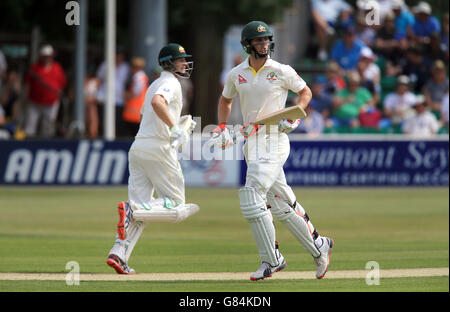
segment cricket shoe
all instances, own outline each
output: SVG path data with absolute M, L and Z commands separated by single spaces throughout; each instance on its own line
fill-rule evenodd
M 120 260 L 121 259 L 116 256 L 117 255 L 111 254 L 108 257 L 107 262 L 105 262 L 117 272 L 117 274 L 127 274 L 129 275 L 136 274 L 135 270 L 131 268 L 129 268 L 127 264 Z
M 325 275 L 327 272 L 330 261 L 330 255 L 334 246 L 334 241 L 330 238 L 325 237 L 321 237 L 322 241 L 322 246 L 318 248 L 321 254 L 319 257 L 315 258 L 314 259 L 315 262 L 317 267 L 316 276 L 317 279 L 322 279 Z
M 267 278 L 272 276 L 273 273 L 278 272 L 284 269 L 287 265 L 287 264 L 284 258 L 278 250 L 277 251 L 278 265 L 276 266 L 272 266 L 268 263 L 266 262 L 262 262 L 262 263 L 258 270 L 250 275 L 250 280 L 255 281 Z
M 128 202 L 120 202 L 118 205 L 118 209 L 119 221 L 117 227 L 117 232 L 118 236 L 121 240 L 125 240 L 126 238 L 126 232 L 131 221 L 132 217 L 132 211 L 130 206 Z

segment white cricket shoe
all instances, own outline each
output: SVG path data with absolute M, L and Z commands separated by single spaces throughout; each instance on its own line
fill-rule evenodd
M 270 265 L 270 264 L 266 262 L 262 262 L 261 266 L 258 269 L 258 270 L 250 275 L 250 280 L 254 281 L 264 279 L 272 276 L 273 273 L 278 272 L 284 269 L 287 265 L 285 260 L 283 256 L 282 256 L 278 259 L 279 261 L 279 265 L 274 267 Z
M 250 279 L 254 281 L 267 278 L 272 276 L 273 273 L 278 272 L 284 269 L 287 265 L 285 260 L 281 253 L 279 251 L 279 246 L 278 242 L 275 242 L 275 251 L 278 261 L 279 264 L 277 266 L 273 267 L 268 263 L 267 262 L 263 262 L 257 271 L 250 275 Z
M 109 254 L 108 257 L 106 264 L 111 267 L 115 270 L 117 274 L 127 274 L 129 275 L 136 274 L 135 270 L 131 268 L 129 268 L 127 264 L 123 262 L 120 258 L 113 254 Z
M 327 272 L 330 260 L 330 255 L 332 251 L 334 245 L 334 241 L 330 238 L 325 237 L 321 237 L 323 243 L 319 250 L 321 253 L 320 257 L 314 258 L 317 267 L 316 276 L 317 279 L 322 279 L 325 275 Z
M 126 238 L 126 234 L 130 221 L 131 223 L 132 215 L 132 211 L 130 206 L 128 202 L 120 202 L 118 205 L 118 209 L 119 221 L 117 227 L 117 232 L 118 236 L 121 240 L 125 240 Z

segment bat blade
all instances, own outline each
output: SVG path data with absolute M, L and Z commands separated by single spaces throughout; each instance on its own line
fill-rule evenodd
M 299 106 L 292 106 L 294 107 L 290 107 L 282 109 L 273 113 L 262 116 L 258 118 L 257 119 L 254 123 L 254 124 L 265 125 L 277 125 L 280 120 L 283 119 L 294 120 L 304 118 L 307 116 L 306 112 Z

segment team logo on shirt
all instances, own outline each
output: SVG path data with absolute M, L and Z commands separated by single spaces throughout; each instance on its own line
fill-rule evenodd
M 271 72 L 266 76 L 266 80 L 268 80 L 273 81 L 278 79 L 278 76 L 274 73 L 276 72 Z
M 247 81 L 244 77 L 239 74 L 238 76 L 238 80 L 239 84 L 246 83 L 247 83 Z

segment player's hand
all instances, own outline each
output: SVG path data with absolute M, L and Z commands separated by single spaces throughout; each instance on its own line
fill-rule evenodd
M 182 129 L 177 125 L 176 125 L 170 128 L 170 143 L 171 147 L 177 150 L 180 146 L 184 145 L 188 140 L 188 135 L 186 131 Z
M 193 133 L 193 131 L 197 124 L 192 118 L 191 115 L 184 115 L 180 117 L 179 125 L 182 125 L 186 123 L 186 119 L 187 121 L 188 119 L 189 125 L 186 129 L 187 134 L 189 135 Z
M 240 132 L 245 139 L 256 134 L 262 126 L 263 125 L 257 125 L 250 123 L 247 124 L 239 128 Z
M 292 131 L 296 128 L 297 128 L 300 123 L 300 119 L 292 120 L 282 119 L 279 121 L 278 128 L 279 132 L 282 133 L 288 133 Z
M 231 131 L 227 128 L 225 123 L 220 123 L 211 133 L 211 138 L 214 142 L 214 145 L 222 149 L 226 149 L 234 145 L 233 135 L 232 135 Z
M 194 120 L 192 120 L 190 126 L 187 130 L 187 131 L 189 135 L 192 134 L 197 124 Z

